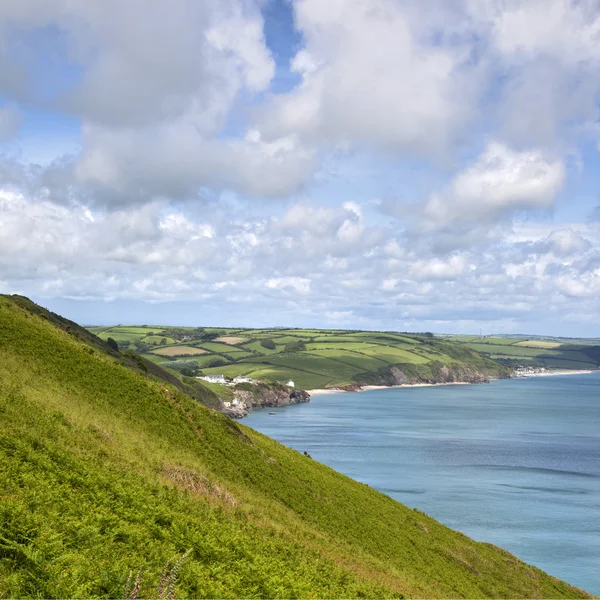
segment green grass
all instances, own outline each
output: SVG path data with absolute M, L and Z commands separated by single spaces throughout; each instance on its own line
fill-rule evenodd
M 238 353 L 243 353 L 244 350 L 235 346 L 229 345 L 224 343 L 214 342 L 203 342 L 196 345 L 201 348 L 203 348 L 210 352 L 217 353 L 233 354 Z
M 388 364 L 387 361 L 355 351 L 340 349 L 325 349 L 321 350 L 311 350 L 311 354 L 333 359 L 353 366 L 361 370 L 365 370 L 374 372 Z
M 56 316 L 29 309 L 26 303 L 0 296 L 0 592 L 0 597 L 122 597 L 127 575 L 144 567 L 145 595 L 153 593 L 164 562 L 189 550 L 191 555 L 181 568 L 177 596 L 198 598 L 469 597 L 582 598 L 585 594 L 491 545 L 476 542 L 403 505 L 205 407 L 149 372 L 133 370 L 126 356 L 103 351 L 107 347 L 68 325 L 58 329 Z
M 593 338 L 586 339 L 566 338 L 556 338 L 543 336 L 507 335 L 505 336 L 493 336 L 481 338 L 477 336 L 444 336 L 444 339 L 452 341 L 486 354 L 492 358 L 512 366 L 525 364 L 555 369 L 559 368 L 579 370 L 586 369 L 595 369 L 600 367 L 600 340 Z
M 274 349 L 269 349 L 261 346 L 260 341 L 255 341 L 243 344 L 243 347 L 250 350 L 258 353 L 262 355 L 265 355 L 280 352 L 281 350 L 276 348 Z M 268 337 L 264 339 L 269 339 Z
M 147 335 L 140 340 L 150 345 L 161 345 L 162 340 L 164 339 L 166 340 L 165 345 L 169 345 L 176 344 L 177 340 L 174 339 L 167 336 L 160 335 L 156 335 L 152 336 Z

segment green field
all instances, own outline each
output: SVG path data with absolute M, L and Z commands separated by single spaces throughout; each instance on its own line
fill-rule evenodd
M 450 340 L 490 356 L 491 358 L 511 366 L 526 365 L 544 367 L 552 369 L 571 369 L 575 370 L 596 369 L 600 367 L 600 340 L 592 339 L 557 338 L 529 336 L 489 336 L 481 338 L 476 336 L 444 336 L 444 339 Z

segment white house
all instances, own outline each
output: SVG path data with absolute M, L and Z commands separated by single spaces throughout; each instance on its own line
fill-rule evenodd
M 209 376 L 204 376 L 198 377 L 198 378 L 206 381 L 212 383 L 225 384 L 227 383 L 225 379 L 224 375 L 207 375 Z
M 295 385 L 294 381 L 290 380 L 287 382 L 287 386 L 289 387 L 293 387 L 291 388 L 295 387 Z
M 238 376 L 233 378 L 233 382 L 234 384 L 241 383 L 252 383 L 253 379 L 248 377 L 242 376 Z
M 224 400 L 223 405 L 225 408 L 229 408 L 231 406 L 231 402 L 227 401 L 225 401 Z

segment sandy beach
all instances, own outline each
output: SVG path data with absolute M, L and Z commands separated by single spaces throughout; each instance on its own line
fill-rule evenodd
M 364 386 L 360 389 L 351 391 L 337 388 L 306 390 L 310 395 L 322 395 L 340 393 L 359 393 L 365 391 L 384 389 L 386 389 L 416 387 L 430 387 L 435 386 L 458 385 L 472 385 L 467 382 L 448 382 L 446 383 L 427 383 L 405 384 L 389 386 L 381 385 L 370 385 Z
M 426 383 L 406 384 L 390 386 L 378 385 L 370 385 L 364 386 L 359 390 L 351 391 L 337 388 L 333 388 L 306 390 L 311 396 L 344 393 L 359 393 L 364 391 L 395 388 L 420 387 L 445 386 L 450 385 L 473 385 L 468 382 L 449 382 L 445 383 Z M 518 377 L 513 377 L 516 379 L 533 377 L 537 377 L 561 375 L 573 375 L 600 372 L 600 370 L 576 370 L 559 369 L 555 370 L 529 374 Z

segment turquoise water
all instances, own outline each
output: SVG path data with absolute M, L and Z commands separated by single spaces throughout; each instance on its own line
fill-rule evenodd
M 488 384 L 389 389 L 315 396 L 306 404 L 258 411 L 243 419 L 243 423 L 340 471 L 430 515 L 477 540 L 494 543 L 550 573 L 595 594 L 600 594 L 600 373 L 495 381 Z

